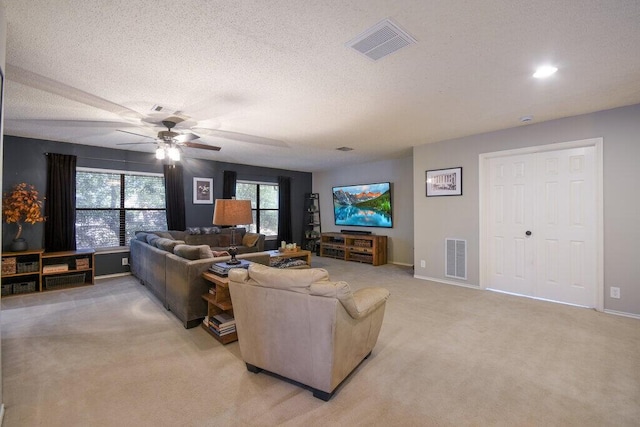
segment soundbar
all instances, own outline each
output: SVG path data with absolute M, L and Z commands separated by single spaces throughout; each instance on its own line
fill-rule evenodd
M 352 234 L 367 235 L 371 235 L 372 233 L 371 231 L 355 230 L 347 230 L 343 229 L 342 231 L 341 229 L 341 233 L 346 234 Z

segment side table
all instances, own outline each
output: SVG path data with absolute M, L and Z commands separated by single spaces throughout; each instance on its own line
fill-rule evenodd
M 233 309 L 228 286 L 229 282 L 228 277 L 222 277 L 210 272 L 205 272 L 201 275 L 206 281 L 210 282 L 215 293 L 208 293 L 201 296 L 207 303 L 208 307 L 207 314 L 209 318 L 217 314 L 226 313 L 233 316 Z M 212 331 L 203 322 L 202 327 L 216 339 L 223 344 L 226 344 L 238 340 L 237 331 L 224 335 L 218 335 Z

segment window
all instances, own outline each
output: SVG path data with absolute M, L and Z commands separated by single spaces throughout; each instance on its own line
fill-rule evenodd
M 130 172 L 85 170 L 78 167 L 76 178 L 76 244 L 78 248 L 125 247 L 138 230 L 167 230 L 164 177 L 158 174 L 135 174 Z
M 279 194 L 279 189 L 278 184 L 273 183 L 242 181 L 237 181 L 236 186 L 236 198 L 240 200 L 251 200 L 254 223 L 248 226 L 249 232 L 257 232 L 263 234 L 268 238 L 277 238 L 278 230 Z

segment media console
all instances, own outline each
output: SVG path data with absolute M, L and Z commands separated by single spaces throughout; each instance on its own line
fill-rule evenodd
M 334 232 L 330 233 L 321 233 L 321 241 L 320 256 L 329 257 L 351 261 L 369 263 L 375 266 L 386 264 L 387 260 L 387 236 L 367 234 L 355 234 L 337 233 Z

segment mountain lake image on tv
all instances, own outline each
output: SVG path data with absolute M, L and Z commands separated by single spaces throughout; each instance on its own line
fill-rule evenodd
M 381 227 L 390 228 L 393 226 L 392 221 L 392 213 L 390 189 L 390 182 L 380 183 L 332 187 L 335 222 L 336 225 L 373 227 Z

